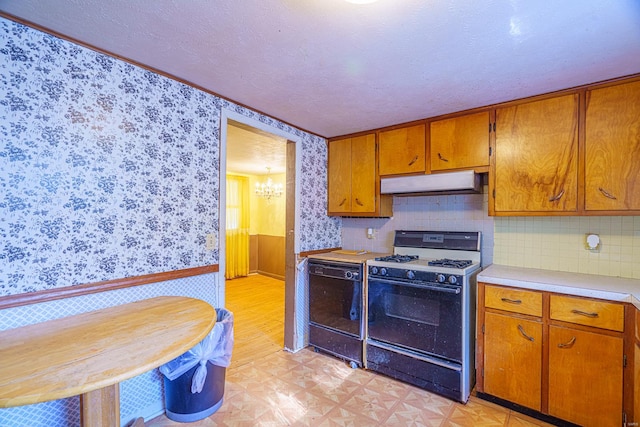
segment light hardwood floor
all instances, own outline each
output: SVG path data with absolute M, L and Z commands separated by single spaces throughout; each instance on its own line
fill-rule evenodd
M 234 314 L 234 345 L 230 367 L 235 368 L 262 358 L 267 355 L 281 351 L 284 347 L 284 308 L 285 294 L 284 281 L 260 275 L 251 275 L 246 277 L 238 278 L 226 281 L 226 301 L 225 308 Z

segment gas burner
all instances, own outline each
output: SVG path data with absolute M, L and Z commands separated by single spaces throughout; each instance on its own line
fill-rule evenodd
M 389 255 L 391 256 L 387 256 L 375 258 L 376 261 L 392 262 L 403 263 L 409 262 L 415 260 L 416 260 L 420 257 L 417 255 Z
M 453 268 L 460 269 L 464 268 L 472 264 L 472 260 L 458 260 L 450 259 L 444 258 L 446 259 L 440 259 L 427 262 L 429 266 L 436 266 Z

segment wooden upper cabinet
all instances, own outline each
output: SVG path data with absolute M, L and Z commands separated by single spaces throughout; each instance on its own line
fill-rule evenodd
M 329 141 L 328 146 L 328 214 L 339 216 L 390 216 L 392 212 L 392 197 L 388 195 L 380 196 L 377 182 L 376 167 L 376 154 L 375 133 L 361 136 Z
M 328 142 L 328 211 L 331 213 L 347 213 L 351 211 L 351 138 L 336 140 Z
M 379 132 L 379 171 L 380 175 L 389 175 L 426 172 L 426 164 L 425 160 L 426 156 L 425 124 L 416 125 Z
M 454 169 L 469 169 L 489 166 L 489 130 L 490 122 L 489 111 L 430 122 L 430 161 L 432 171 L 438 171 Z
M 495 160 L 493 167 L 494 183 L 494 210 L 497 215 L 506 215 L 514 213 L 531 214 L 569 213 L 577 211 L 578 115 L 578 94 L 572 94 L 496 109 Z
M 634 82 L 587 91 L 585 130 L 585 207 L 586 211 L 627 210 L 640 210 L 640 81 Z
M 375 162 L 376 156 L 375 137 L 374 133 L 369 135 L 352 138 L 351 151 L 352 167 L 351 174 L 352 178 L 351 183 L 351 212 L 374 212 L 376 207 L 376 183 Z

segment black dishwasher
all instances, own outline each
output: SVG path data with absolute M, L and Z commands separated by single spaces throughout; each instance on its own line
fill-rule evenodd
M 310 260 L 309 265 L 309 343 L 316 348 L 348 361 L 352 367 L 363 366 L 363 340 L 364 336 L 363 309 L 363 271 L 362 264 L 348 263 L 319 260 Z

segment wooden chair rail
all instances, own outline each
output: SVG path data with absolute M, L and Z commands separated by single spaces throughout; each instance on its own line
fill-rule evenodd
M 118 279 L 93 283 L 70 286 L 54 289 L 19 294 L 0 297 L 0 310 L 15 307 L 55 300 L 102 292 L 160 282 L 205 274 L 214 273 L 219 271 L 219 266 L 216 264 L 207 266 L 151 274 Z

